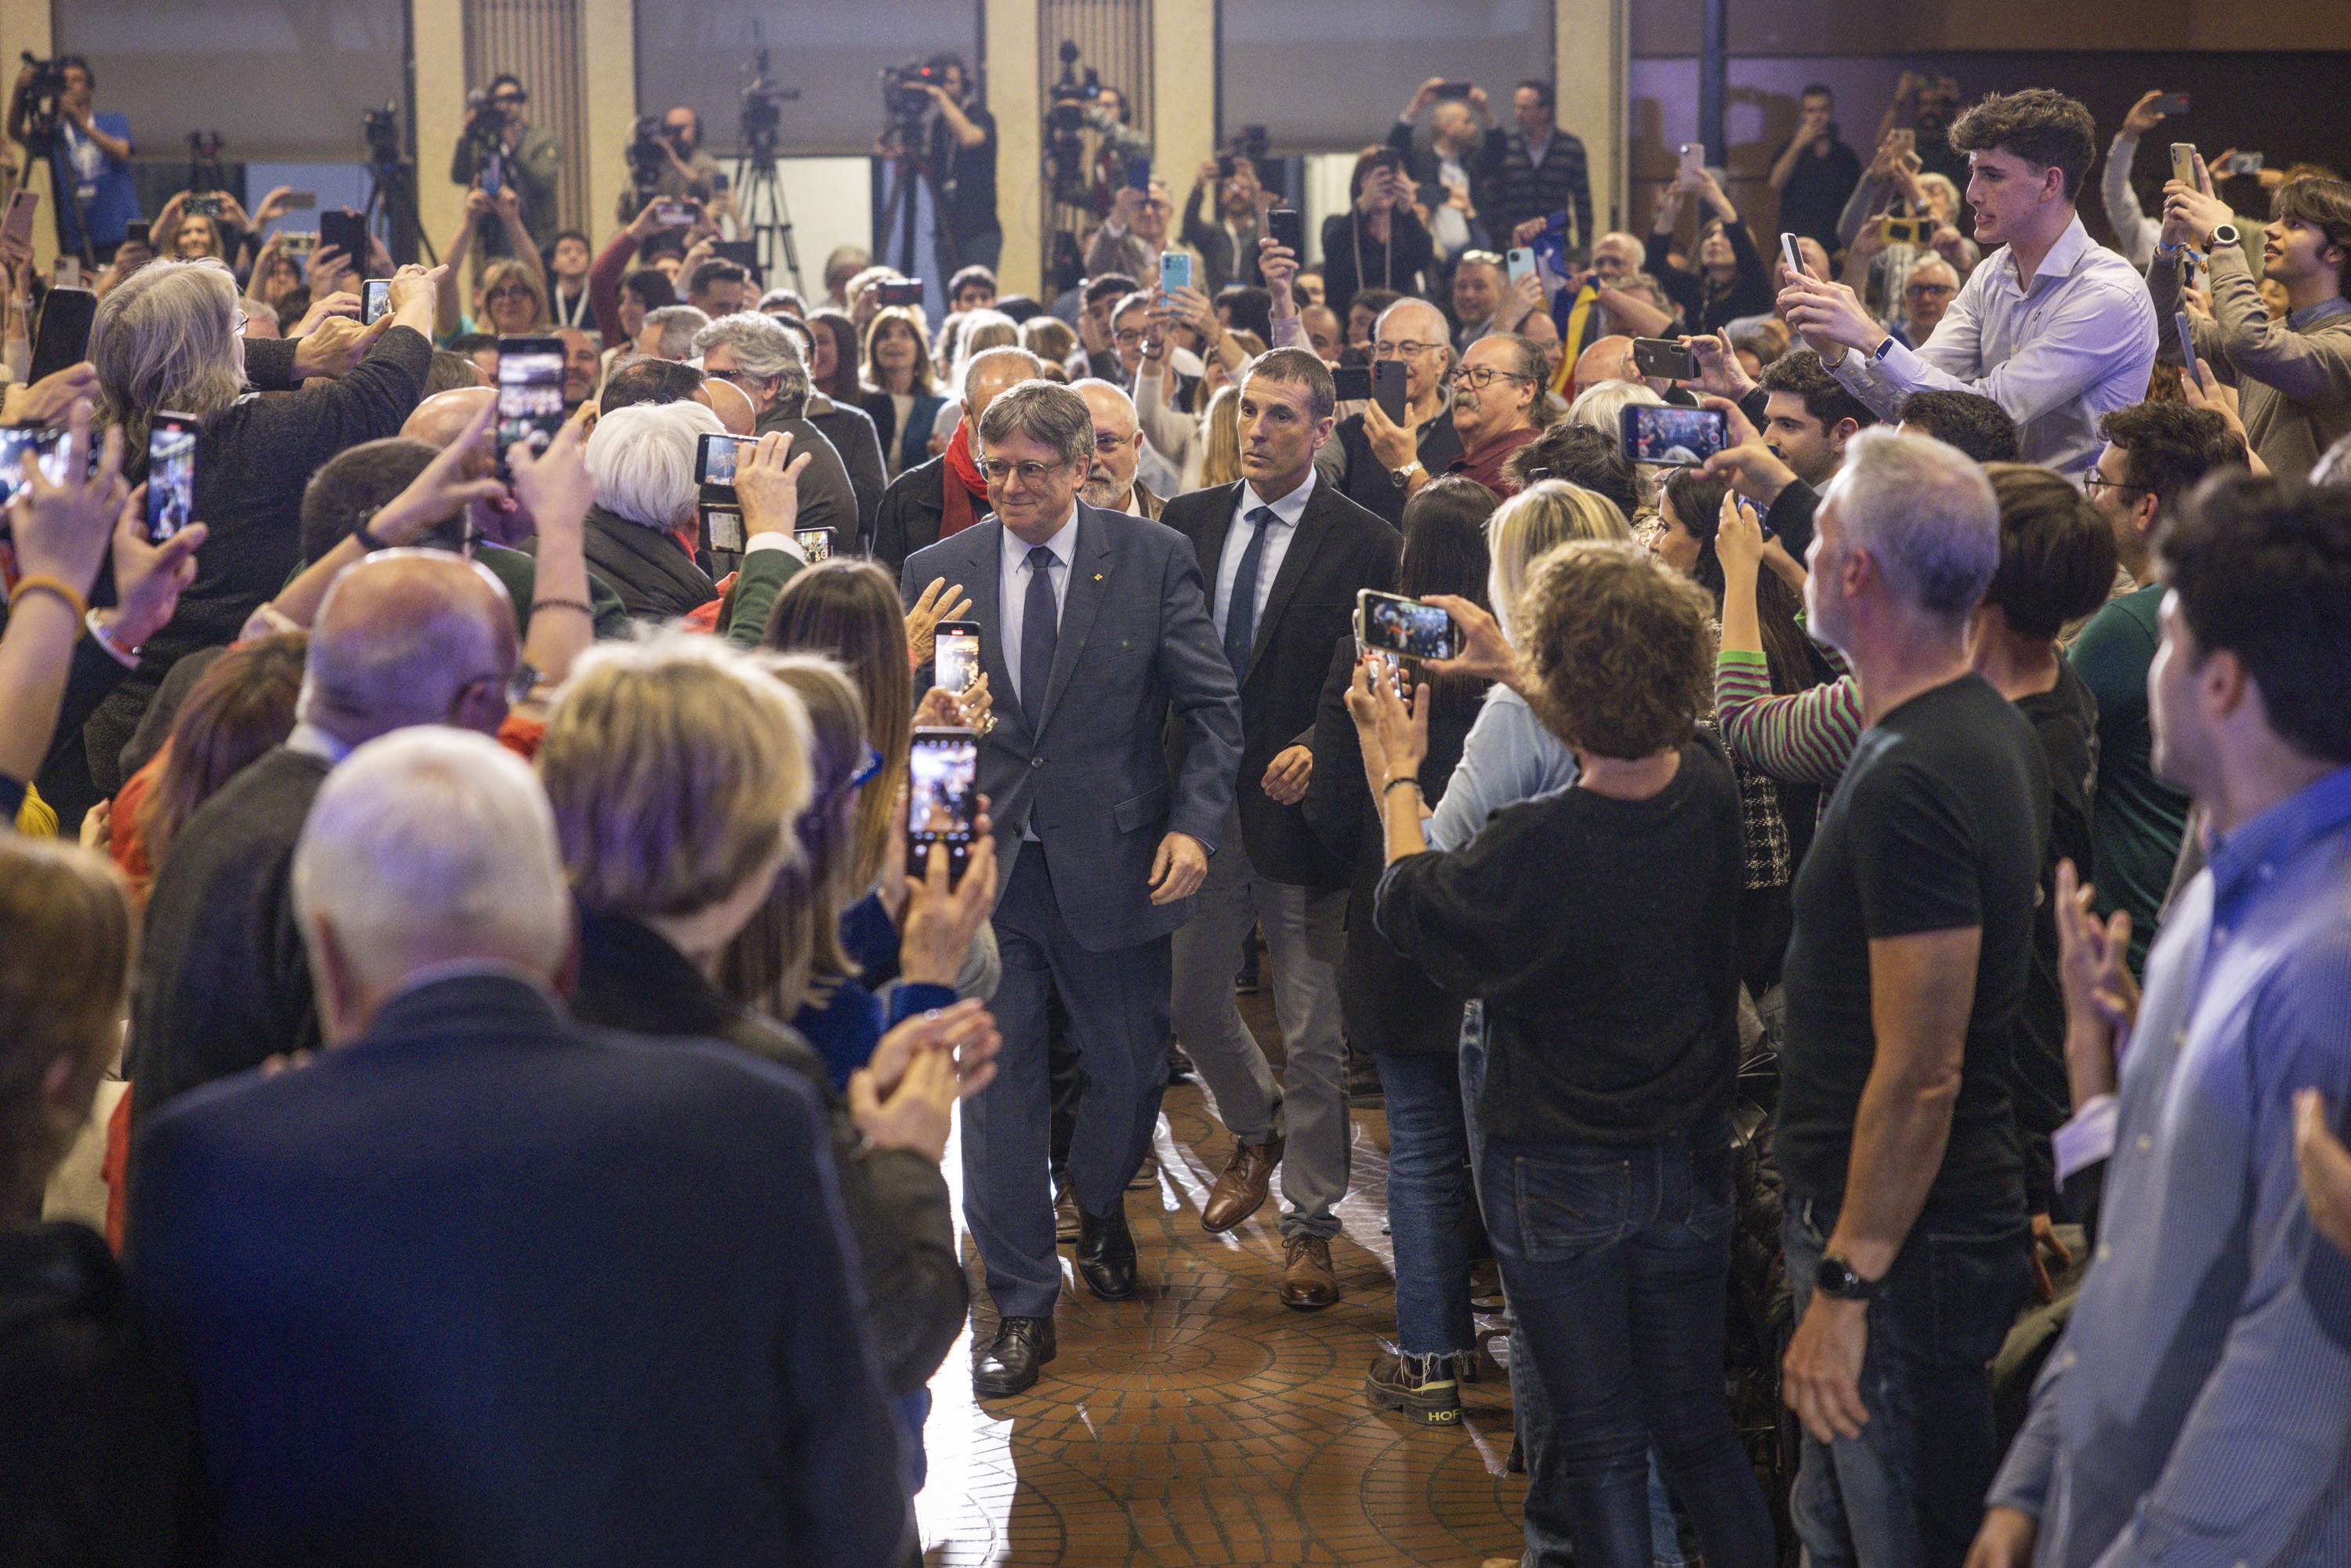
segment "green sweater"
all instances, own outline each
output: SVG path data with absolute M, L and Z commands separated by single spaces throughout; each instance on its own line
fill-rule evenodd
M 2150 584 L 2112 600 L 2089 621 L 2067 654 L 2096 700 L 2099 749 L 2093 810 L 2093 835 L 2096 869 L 2095 904 L 2102 915 L 2121 907 L 2131 917 L 2130 962 L 2135 972 L 2142 969 L 2181 845 L 2189 797 L 2158 779 L 2153 771 L 2147 678 L 2159 639 L 2157 621 L 2162 585 Z

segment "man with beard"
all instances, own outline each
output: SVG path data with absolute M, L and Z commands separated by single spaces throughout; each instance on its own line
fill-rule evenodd
M 1465 351 L 1454 385 L 1452 416 L 1463 455 L 1448 465 L 1448 472 L 1471 477 L 1504 497 L 1515 494 L 1519 487 L 1505 477 L 1501 467 L 1511 454 L 1538 437 L 1537 416 L 1545 384 L 1543 351 L 1534 343 L 1515 334 L 1494 334 L 1480 339 Z
M 1093 421 L 1095 445 L 1092 467 L 1080 493 L 1084 503 L 1108 511 L 1122 512 L 1154 521 L 1159 519 L 1165 502 L 1138 481 L 1136 473 L 1144 442 L 1133 400 L 1113 383 L 1096 378 L 1086 378 L 1071 384 L 1085 402 Z

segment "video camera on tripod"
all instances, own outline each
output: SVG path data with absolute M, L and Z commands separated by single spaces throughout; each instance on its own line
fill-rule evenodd
M 923 119 L 935 103 L 929 89 L 946 87 L 946 68 L 921 60 L 900 66 L 884 68 L 879 72 L 889 137 L 910 144 L 918 138 Z
M 67 88 L 65 61 L 58 59 L 42 60 L 28 51 L 22 51 L 21 59 L 34 74 L 24 93 L 25 144 L 33 156 L 47 158 L 54 150 L 60 114 L 59 101 Z
M 757 50 L 753 63 L 745 70 L 747 77 L 740 88 L 739 130 L 744 154 L 758 162 L 773 161 L 780 148 L 781 104 L 799 99 L 800 89 L 780 88 L 769 80 L 769 50 L 763 43 Z

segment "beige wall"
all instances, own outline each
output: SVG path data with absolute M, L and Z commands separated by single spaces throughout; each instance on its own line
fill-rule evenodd
M 585 147 L 569 151 L 569 157 L 589 159 L 589 210 L 579 225 L 597 240 L 608 233 L 627 183 L 627 164 L 618 154 L 632 134 L 636 114 L 636 82 L 633 0 L 580 0 Z
M 449 156 L 463 131 L 466 92 L 464 0 L 411 0 L 419 221 L 435 252 L 444 250 L 463 217 L 465 190 L 448 179 Z
M 1625 166 L 1626 66 L 1630 32 L 1626 0 L 1555 0 L 1554 80 L 1560 124 L 1573 128 L 1585 143 L 1596 225 L 1602 229 L 1623 227 L 1622 208 Z
M 1002 290 L 1039 295 L 1041 287 L 1040 235 L 1041 214 L 1038 189 L 1042 109 L 1037 0 L 985 0 L 983 16 L 987 79 L 987 103 L 998 127 L 998 214 L 1005 240 L 998 268 Z
M 2062 5 L 2030 0 L 1740 0 L 1729 8 L 1729 47 L 1734 55 L 1811 54 L 1846 57 L 1956 50 L 2197 50 L 2342 49 L 2351 33 L 2343 6 L 2329 0 L 2077 0 Z M 1633 46 L 1636 54 L 1695 54 L 1699 47 L 1701 0 L 1643 0 L 1635 14 Z
M 29 50 L 38 58 L 47 58 L 53 50 L 50 6 L 29 0 L 0 0 L 0 61 L 6 61 L 5 78 L 12 85 L 17 73 L 20 52 Z M 55 230 L 47 204 L 54 201 L 56 193 L 45 161 L 27 158 L 23 150 L 10 143 L 5 152 L 22 167 L 30 165 L 29 183 L 41 196 L 45 205 L 35 225 L 36 265 L 46 277 L 57 255 Z
M 1216 154 L 1216 72 L 1201 69 L 1201 62 L 1215 59 L 1216 35 L 1213 0 L 1155 0 L 1153 6 L 1152 71 L 1155 99 L 1154 172 L 1167 183 L 1174 200 L 1182 204 L 1199 166 Z

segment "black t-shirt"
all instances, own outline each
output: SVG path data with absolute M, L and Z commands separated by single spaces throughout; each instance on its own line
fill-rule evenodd
M 959 106 L 964 116 L 986 133 L 986 140 L 977 147 L 962 146 L 942 115 L 934 118 L 930 149 L 933 171 L 939 183 L 939 199 L 956 236 L 961 239 L 1001 230 L 997 211 L 997 161 L 998 142 L 994 119 L 987 110 L 975 103 Z
M 1675 779 L 1650 799 L 1627 801 L 1573 788 L 1500 810 L 1462 850 L 1412 856 L 1390 865 L 1375 894 L 1375 928 L 1450 995 L 1484 998 L 1488 1030 L 1487 1075 L 1477 1113 L 1489 1138 L 1500 1145 L 1579 1143 L 1632 1146 L 1710 1125 L 1729 1111 L 1737 1071 L 1738 922 L 1743 862 L 1740 796 L 1727 757 L 1711 735 L 1686 742 Z
M 2056 863 L 2069 858 L 2085 882 L 2095 881 L 2090 807 L 2097 764 L 2097 707 L 2085 681 L 2060 656 L 2055 686 L 2016 702 L 2039 741 L 2050 775 L 2052 814 L 2033 921 L 2032 965 L 2015 1030 L 2013 1089 L 2018 1122 L 2025 1145 L 2027 1198 L 2034 1212 L 2047 1212 L 2056 1197 L 2049 1135 L 2071 1114 L 2071 1092 L 2064 1060 L 2065 1017 L 2057 964 L 2058 951 L 2054 913 Z
M 1871 940 L 1978 925 L 1982 936 L 1959 1089 L 1943 1161 L 1927 1199 L 1924 1215 L 2022 1216 L 2022 1156 L 2010 1091 L 2014 1023 L 2028 979 L 2035 897 L 2050 822 L 2050 785 L 2041 747 L 2023 714 L 1973 673 L 1906 701 L 1863 734 L 1829 803 L 1793 890 L 1794 925 L 1784 970 L 1789 1020 L 1775 1151 L 1792 1195 L 1841 1205 L 1859 1102 L 1874 1059 L 1869 948 Z
M 1840 247 L 1838 225 L 1844 208 L 1863 173 L 1863 165 L 1855 150 L 1834 136 L 1827 154 L 1818 154 L 1809 146 L 1798 156 L 1780 201 L 1778 229 L 1814 238 L 1833 256 Z

